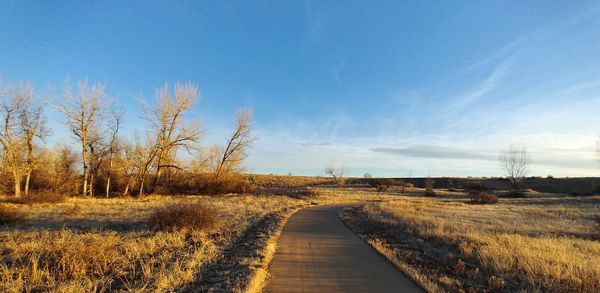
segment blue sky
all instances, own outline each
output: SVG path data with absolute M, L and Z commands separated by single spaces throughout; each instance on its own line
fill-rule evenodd
M 600 126 L 600 6 L 596 1 L 248 1 L 1 1 L 0 6 L 0 72 L 5 82 L 31 81 L 40 99 L 59 99 L 65 82 L 84 79 L 106 83 L 108 94 L 128 111 L 125 133 L 131 136 L 144 126 L 137 118 L 139 99 L 153 100 L 155 88 L 177 81 L 189 81 L 199 84 L 203 98 L 189 118 L 203 120 L 207 132 L 201 144 L 221 143 L 233 125 L 236 108 L 248 107 L 254 109 L 257 139 L 246 165 L 251 172 L 320 175 L 325 164 L 344 166 L 348 174 L 358 176 L 366 172 L 381 176 L 493 176 L 502 174 L 497 159 L 500 150 L 512 144 L 525 146 L 533 157 L 532 175 L 597 176 L 600 172 L 595 152 Z M 48 110 L 54 135 L 50 142 L 73 140 L 63 127 L 60 115 Z

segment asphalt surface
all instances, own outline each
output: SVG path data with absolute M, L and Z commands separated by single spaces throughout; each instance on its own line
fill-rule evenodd
M 290 218 L 280 237 L 274 257 L 269 267 L 271 277 L 265 288 L 265 292 L 424 292 L 419 287 L 392 264 L 352 232 L 338 219 L 337 214 L 343 206 L 319 206 L 303 210 L 298 212 Z

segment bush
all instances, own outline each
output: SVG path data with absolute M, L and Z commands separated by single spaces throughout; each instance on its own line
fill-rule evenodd
M 376 187 L 375 187 L 378 192 L 386 192 L 388 191 L 390 186 L 388 185 L 382 184 L 378 184 L 380 185 L 376 185 Z
M 149 220 L 150 226 L 155 229 L 162 230 L 173 230 L 185 228 L 210 232 L 216 230 L 219 225 L 219 218 L 216 210 L 203 204 L 195 203 L 190 203 L 186 204 L 182 203 L 176 203 L 157 209 L 151 216 Z
M 242 177 L 236 174 L 227 174 L 222 176 L 218 179 L 214 179 L 212 175 L 202 176 L 200 184 L 199 183 L 198 193 L 202 193 L 211 195 L 228 194 L 242 194 L 253 193 L 256 187 Z
M 58 193 L 47 191 L 39 191 L 39 192 L 28 194 L 30 195 L 19 197 L 21 198 L 16 199 L 17 202 L 23 204 L 29 204 L 52 203 L 59 203 L 64 202 L 68 199 L 66 196 Z
M 484 192 L 480 192 L 471 199 L 470 203 L 475 204 L 495 204 L 499 202 L 499 199 L 495 195 Z
M 8 224 L 14 222 L 21 220 L 23 217 L 23 213 L 18 210 L 20 209 L 15 208 L 15 207 L 3 204 L 0 204 L 0 225 Z
M 425 191 L 424 196 L 432 197 L 436 196 L 436 192 L 431 188 L 427 188 Z

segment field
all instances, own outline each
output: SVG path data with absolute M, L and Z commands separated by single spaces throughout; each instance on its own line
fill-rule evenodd
M 110 198 L 68 197 L 64 202 L 50 203 L 20 203 L 9 197 L 0 197 L 0 220 L 4 222 L 0 228 L 0 292 L 57 291 L 62 292 L 113 291 L 159 291 L 172 290 L 229 291 L 240 292 L 260 288 L 260 283 L 266 276 L 264 269 L 278 234 L 287 217 L 299 208 L 309 205 L 344 202 L 363 202 L 373 195 L 347 195 L 340 197 L 334 188 L 309 189 L 304 186 L 318 179 L 286 178 L 281 180 L 264 178 L 257 186 L 262 187 L 253 195 L 198 196 L 157 196 Z M 212 229 L 154 229 L 149 220 L 160 208 L 198 204 L 212 208 L 217 213 L 218 225 Z M 6 216 L 16 216 L 13 220 Z
M 520 199 L 501 198 L 499 203 L 491 205 L 470 204 L 465 193 L 438 191 L 438 197 L 421 197 L 417 191 L 410 195 L 400 195 L 393 201 L 370 203 L 345 210 L 341 215 L 345 222 L 368 242 L 430 292 L 481 290 L 563 292 L 599 292 L 600 285 L 600 230 L 598 217 L 600 213 L 600 196 L 573 198 L 540 194 Z
M 5 225 L 0 232 L 1 257 L 0 262 L 0 290 L 4 292 L 45 291 L 73 292 L 126 290 L 149 291 L 162 291 L 175 288 L 186 288 L 192 285 L 209 290 L 213 289 L 240 290 L 246 286 L 248 270 L 242 270 L 260 262 L 260 251 L 238 252 L 247 259 L 226 260 L 225 254 L 246 247 L 241 243 L 257 235 L 243 235 L 257 226 L 266 224 L 277 225 L 279 220 L 266 222 L 269 217 L 283 216 L 306 203 L 302 200 L 281 196 L 240 196 L 219 197 L 187 197 L 153 196 L 139 199 L 129 198 L 108 199 L 72 198 L 63 203 L 23 205 L 7 203 L 2 204 L 22 212 L 23 219 L 13 224 Z M 151 230 L 147 220 L 158 207 L 175 203 L 189 203 L 200 202 L 212 207 L 218 212 L 220 221 L 218 229 L 211 231 L 200 231 L 181 229 L 170 231 Z M 215 274 L 218 266 L 233 267 L 241 271 L 227 276 L 227 282 L 223 282 L 224 275 Z M 211 274 L 204 272 L 211 267 Z M 262 249 L 251 246 L 247 249 Z
M 369 185 L 356 184 L 339 187 L 325 178 L 263 175 L 249 177 L 256 189 L 253 194 L 213 196 L 157 196 L 110 198 L 71 197 L 53 203 L 18 202 L 8 196 L 0 199 L 0 290 L 6 292 L 55 291 L 59 292 L 110 291 L 146 291 L 257 292 L 268 275 L 266 269 L 280 231 L 289 216 L 301 208 L 317 204 L 346 203 L 350 206 L 339 215 L 347 225 L 429 292 L 488 290 L 513 291 L 560 291 L 597 292 L 600 288 L 600 196 L 571 197 L 546 193 L 528 193 L 525 198 L 501 198 L 497 204 L 483 205 L 468 203 L 470 197 L 462 191 L 438 189 L 436 197 L 424 197 L 422 188 L 410 188 L 403 192 L 396 185 L 381 193 Z M 178 209 L 197 204 L 208 208 L 215 213 L 216 223 L 200 229 L 190 228 L 159 229 L 152 224 L 157 212 L 169 206 Z

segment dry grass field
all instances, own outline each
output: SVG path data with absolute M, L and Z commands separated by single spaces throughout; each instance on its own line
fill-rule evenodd
M 264 270 L 273 252 L 278 235 L 287 218 L 297 209 L 315 204 L 348 203 L 354 205 L 340 214 L 346 224 L 430 292 L 487 290 L 512 291 L 567 291 L 592 292 L 600 290 L 600 226 L 600 196 L 570 197 L 535 193 L 516 199 L 501 198 L 498 204 L 485 205 L 468 203 L 469 195 L 437 189 L 437 197 L 422 197 L 423 189 L 411 188 L 402 194 L 397 186 L 382 193 L 364 185 L 337 187 L 323 178 L 264 175 L 251 179 L 257 188 L 255 195 L 195 196 L 156 196 L 112 198 L 48 197 L 51 203 L 33 199 L 16 201 L 8 197 L 0 197 L 0 292 L 34 292 L 141 291 L 258 292 L 268 273 Z M 172 222 L 182 227 L 169 226 Z
M 255 237 L 245 233 L 271 215 L 288 213 L 295 208 L 304 204 L 302 200 L 281 196 L 243 196 L 212 197 L 193 196 L 189 197 L 154 196 L 139 199 L 129 198 L 100 199 L 88 198 L 71 198 L 62 203 L 24 205 L 4 202 L 0 204 L 20 213 L 22 219 L 3 226 L 0 231 L 0 292 L 57 291 L 64 292 L 112 291 L 116 290 L 159 291 L 187 288 L 193 284 L 208 291 L 223 286 L 232 290 L 240 290 L 244 287 L 245 277 L 232 275 L 230 284 L 204 277 L 209 273 L 204 271 L 209 266 L 229 265 L 220 263 L 228 250 L 243 249 L 239 242 L 244 241 L 243 237 Z M 173 204 L 192 204 L 198 202 L 211 207 L 218 213 L 219 226 L 209 230 L 176 229 L 170 230 L 154 230 L 149 227 L 148 219 L 159 208 Z M 232 260 L 251 265 L 254 260 L 249 259 Z M 219 277 L 211 271 L 213 279 Z M 251 258 L 253 252 L 244 254 Z
M 260 290 L 260 280 L 266 277 L 261 269 L 273 251 L 275 237 L 288 216 L 299 208 L 308 205 L 347 202 L 364 202 L 382 195 L 355 192 L 351 189 L 341 192 L 337 188 L 329 187 L 314 188 L 306 186 L 325 179 L 264 176 L 259 186 L 267 186 L 255 195 L 199 196 L 158 196 L 107 198 L 59 197 L 44 195 L 51 203 L 40 200 L 15 200 L 10 197 L 0 197 L 0 292 L 15 292 L 53 291 L 57 292 L 120 291 L 167 291 L 174 290 L 211 292 Z M 196 228 L 186 228 L 187 222 L 182 217 L 205 217 L 209 211 L 215 212 Z M 193 205 L 202 205 L 204 214 L 188 215 Z M 182 228 L 164 226 L 170 222 L 184 223 Z
M 373 246 L 430 292 L 478 290 L 564 292 L 600 292 L 600 231 L 597 218 L 600 213 L 600 197 L 596 196 L 576 198 L 556 197 L 541 195 L 532 198 L 512 199 L 501 198 L 499 204 L 487 205 L 469 204 L 467 196 L 459 193 L 443 194 L 433 198 L 417 196 L 398 196 L 394 201 L 370 203 L 344 211 L 341 215 L 345 222 Z

